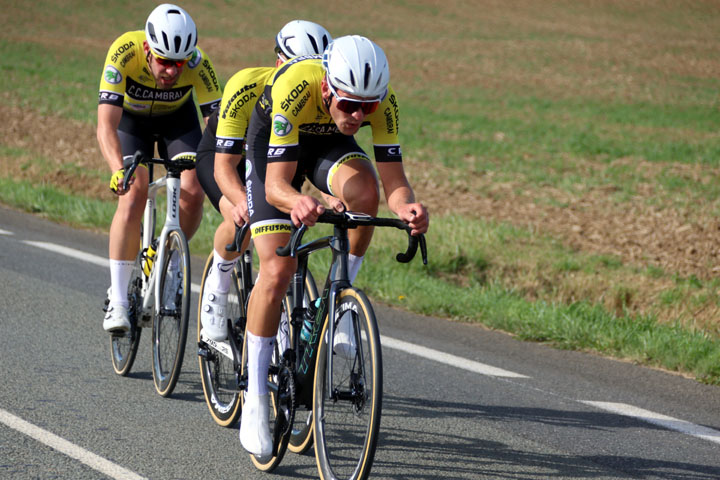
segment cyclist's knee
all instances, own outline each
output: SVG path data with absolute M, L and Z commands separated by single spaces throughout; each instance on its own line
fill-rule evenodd
M 339 196 L 350 210 L 359 211 L 373 215 L 377 213 L 380 198 L 377 183 L 373 180 L 364 182 L 353 179 L 348 179 L 340 188 Z
M 139 221 L 142 217 L 147 197 L 146 192 L 141 192 L 140 189 L 135 189 L 131 188 L 129 192 L 118 198 L 118 205 L 116 214 L 127 221 L 131 221 L 135 220 Z
M 272 298 L 278 301 L 284 297 L 295 269 L 294 263 L 286 261 L 280 256 L 275 259 L 267 260 L 260 263 L 259 276 L 265 290 Z

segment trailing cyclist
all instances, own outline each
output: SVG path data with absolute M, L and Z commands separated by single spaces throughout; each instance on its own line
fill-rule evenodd
M 155 141 L 161 156 L 172 159 L 194 159 L 202 133 L 193 92 L 205 121 L 218 106 L 222 94 L 211 60 L 197 45 L 197 30 L 194 22 L 186 11 L 175 5 L 162 3 L 149 14 L 144 30 L 127 32 L 115 40 L 108 51 L 100 84 L 99 95 L 97 138 L 103 155 L 112 171 L 110 189 L 118 195 L 118 205 L 110 227 L 109 250 L 111 277 L 110 301 L 103 325 L 107 332 L 120 332 L 129 330 L 127 287 L 138 250 L 142 216 L 147 196 L 149 176 L 146 168 L 137 169 L 131 188 L 123 189 L 123 159 L 131 157 L 137 150 L 142 150 L 148 158 L 154 156 Z M 201 222 L 204 195 L 193 170 L 187 170 L 181 175 L 180 217 L 181 225 L 187 238 L 191 238 Z M 180 280 L 175 277 L 169 288 Z
M 236 224 L 241 225 L 249 220 L 245 190 L 244 140 L 252 111 L 265 86 L 277 67 L 289 59 L 301 56 L 320 55 L 333 39 L 325 28 L 313 22 L 302 20 L 293 20 L 285 25 L 276 36 L 275 52 L 277 56 L 275 67 L 246 68 L 233 75 L 226 85 L 219 110 L 211 116 L 198 147 L 197 174 L 203 189 L 213 205 L 223 216 L 223 221 L 217 228 L 214 238 L 213 266 L 208 274 L 206 291 L 201 304 L 201 318 L 204 334 L 216 341 L 225 340 L 227 332 L 225 311 L 233 267 L 240 253 L 226 251 L 225 246 L 233 242 Z
M 368 156 L 359 146 L 353 136 L 364 124 L 371 127 L 377 168 L 389 208 L 411 227 L 414 235 L 426 232 L 430 223 L 427 209 L 415 200 L 413 191 L 405 175 L 398 137 L 399 108 L 396 95 L 389 83 L 389 70 L 385 54 L 376 44 L 366 38 L 352 35 L 333 40 L 321 58 L 298 58 L 284 63 L 270 79 L 252 114 L 246 140 L 248 160 L 246 170 L 247 199 L 253 242 L 260 261 L 259 277 L 250 297 L 248 316 L 248 384 L 241 420 L 240 439 L 244 448 L 255 455 L 267 456 L 273 448 L 268 426 L 268 398 L 266 380 L 281 311 L 281 303 L 296 267 L 295 259 L 276 256 L 276 248 L 287 244 L 292 224 L 312 226 L 324 209 L 320 201 L 299 191 L 306 176 L 323 193 L 337 196 L 349 210 L 376 215 L 379 204 L 379 190 L 376 173 Z M 349 278 L 353 281 L 372 238 L 372 229 L 366 227 L 350 231 Z M 335 351 L 340 355 L 350 350 L 354 341 L 341 320 L 336 337 Z

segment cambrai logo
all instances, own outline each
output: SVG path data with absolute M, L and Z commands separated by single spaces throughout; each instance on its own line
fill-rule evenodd
M 276 114 L 273 118 L 273 131 L 277 137 L 282 137 L 288 135 L 292 130 L 292 125 L 287 118 L 280 114 Z
M 104 74 L 105 81 L 110 84 L 119 84 L 122 80 L 122 75 L 117 68 L 111 65 L 107 65 Z

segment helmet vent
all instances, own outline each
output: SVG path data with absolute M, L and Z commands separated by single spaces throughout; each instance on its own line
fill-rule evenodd
M 166 51 L 170 51 L 170 43 L 168 38 L 166 32 L 162 32 L 163 42 Z
M 308 35 L 308 38 L 312 45 L 312 47 L 316 53 L 321 53 L 321 52 L 317 43 L 315 39 L 312 35 Z
M 156 43 L 158 41 L 156 36 L 154 26 L 152 23 L 148 23 L 148 32 L 150 36 L 152 41 Z
M 290 38 L 294 38 L 292 37 L 287 37 L 283 42 L 283 44 L 286 50 L 290 55 L 290 57 L 291 57 L 298 56 L 290 46 L 287 40 Z
M 371 67 L 369 63 L 365 63 L 364 83 L 364 88 L 366 89 L 368 88 L 371 77 L 372 71 Z
M 192 34 L 187 35 L 187 39 L 185 47 L 183 50 L 186 51 L 191 50 L 189 49 L 193 46 L 191 45 L 192 39 Z

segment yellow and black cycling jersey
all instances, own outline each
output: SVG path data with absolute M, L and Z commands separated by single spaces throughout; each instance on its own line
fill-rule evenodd
M 127 112 L 143 116 L 163 115 L 175 112 L 192 97 L 194 88 L 202 115 L 206 118 L 218 107 L 222 94 L 218 80 L 211 61 L 198 46 L 193 55 L 183 68 L 176 84 L 170 89 L 158 88 L 149 68 L 143 46 L 145 39 L 145 31 L 132 31 L 124 34 L 115 40 L 108 52 L 99 87 L 99 103 L 122 106 Z
M 340 133 L 323 102 L 321 90 L 321 82 L 325 75 L 320 56 L 306 56 L 289 60 L 280 67 L 267 84 L 256 107 L 260 129 L 269 132 L 269 147 L 267 157 L 268 161 L 297 161 L 300 140 L 303 135 L 328 135 Z M 376 111 L 366 116 L 363 125 L 371 127 L 376 162 L 401 161 L 402 157 L 398 136 L 399 109 L 397 99 L 391 85 Z
M 217 118 L 217 127 L 215 131 L 216 141 L 216 153 L 243 154 L 243 144 L 252 111 L 266 84 L 276 69 L 275 67 L 258 67 L 242 69 L 230 78 L 225 87 Z M 212 128 L 209 123 L 207 128 Z

